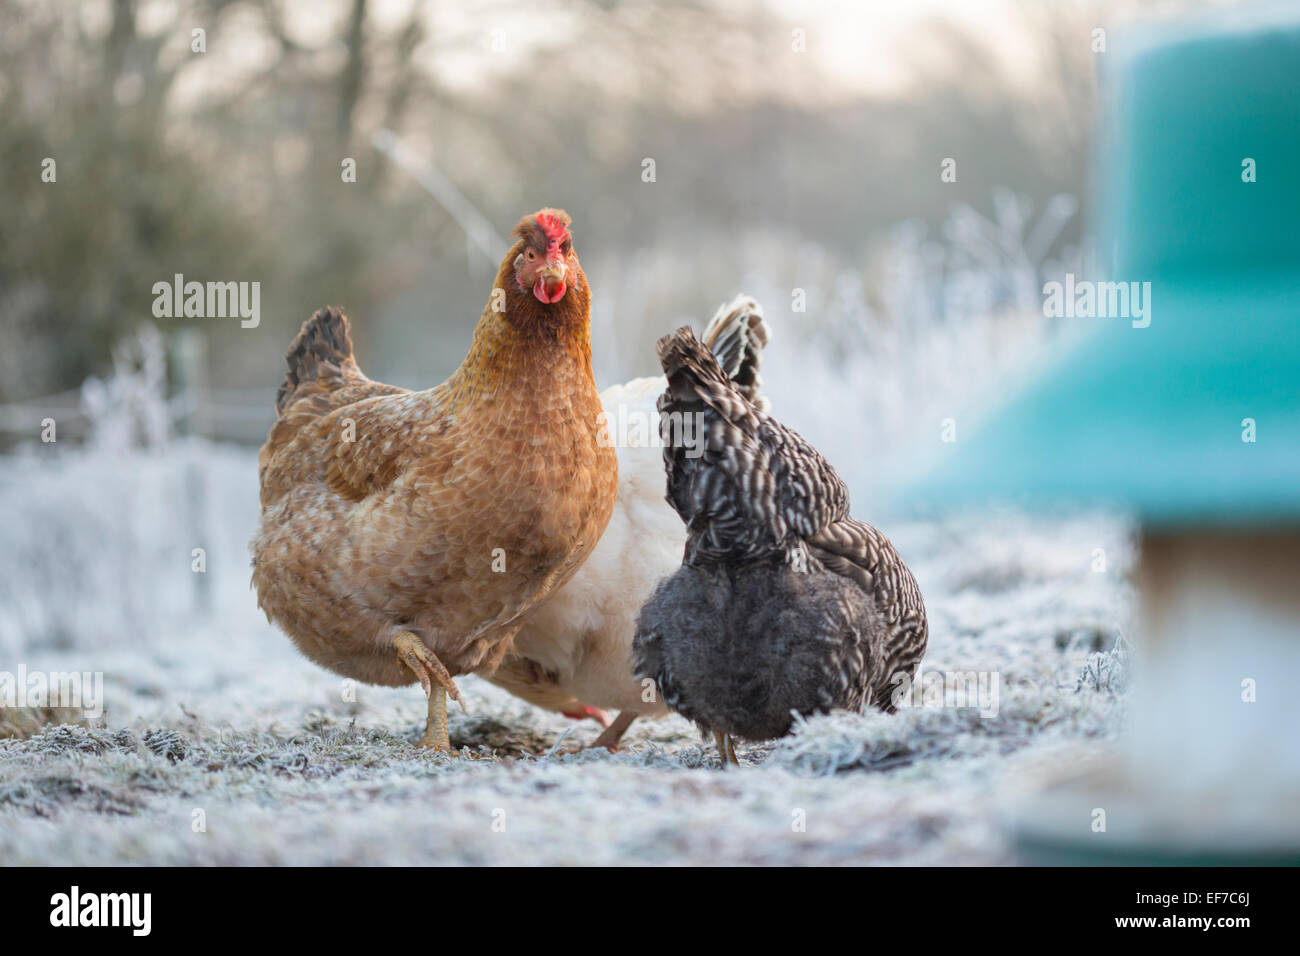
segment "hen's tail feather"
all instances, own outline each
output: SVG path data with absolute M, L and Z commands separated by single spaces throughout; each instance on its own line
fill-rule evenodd
M 719 364 L 717 357 L 697 338 L 690 326 L 684 326 L 657 341 L 656 350 L 667 380 L 667 386 L 656 405 L 662 416 L 666 413 L 695 416 L 703 415 L 710 423 L 701 437 L 710 446 L 722 447 L 729 442 L 741 442 L 740 433 L 751 434 L 758 427 L 762 414 L 744 397 Z M 674 439 L 664 445 L 665 462 L 678 458 L 683 452 Z M 739 429 L 738 433 L 729 437 L 712 434 L 713 424 L 724 424 L 727 429 Z M 661 418 L 661 429 L 670 423 L 670 418 Z
M 731 382 L 716 356 L 696 336 L 690 326 L 684 326 L 658 340 L 656 347 L 658 356 L 668 382 L 665 398 L 697 400 L 700 391 L 732 393 Z
M 762 380 L 758 374 L 762 353 L 770 338 L 770 331 L 764 320 L 762 308 L 755 299 L 742 293 L 731 301 L 721 305 L 704 331 L 702 342 L 717 358 L 722 369 L 746 398 L 764 411 L 768 410 L 769 402 L 760 392 Z
M 348 320 L 340 308 L 333 307 L 321 308 L 305 322 L 286 353 L 287 370 L 285 378 L 278 390 L 276 400 L 277 414 L 282 414 L 301 384 L 327 378 L 343 380 L 342 371 L 356 371 Z

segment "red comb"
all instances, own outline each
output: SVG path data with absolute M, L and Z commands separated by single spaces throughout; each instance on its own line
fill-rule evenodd
M 560 242 L 568 236 L 568 230 L 565 224 L 556 216 L 547 213 L 537 214 L 536 221 L 548 240 L 548 244 Z

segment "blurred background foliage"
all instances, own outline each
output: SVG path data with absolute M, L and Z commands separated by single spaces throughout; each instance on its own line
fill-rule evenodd
M 873 23 L 856 4 L 702 0 L 545 0 L 446 4 L 423 0 L 97 0 L 8 0 L 0 9 L 0 403 L 69 389 L 109 367 L 112 345 L 151 316 L 153 283 L 172 279 L 261 282 L 261 326 L 242 330 L 237 319 L 157 319 L 164 332 L 196 323 L 208 334 L 208 379 L 217 387 L 265 389 L 268 409 L 288 341 L 301 321 L 320 304 L 340 303 L 353 315 L 362 365 L 375 376 L 415 386 L 436 383 L 460 361 L 496 268 L 468 244 L 461 223 L 372 145 L 374 132 L 388 128 L 453 183 L 502 236 L 519 216 L 549 203 L 569 210 L 595 296 L 600 381 L 653 372 L 651 341 L 683 320 L 703 321 L 716 304 L 742 287 L 771 296 L 769 311 L 788 310 L 792 287 L 809 288 L 809 312 L 796 320 L 834 339 L 860 340 L 891 313 L 881 305 L 901 242 L 944 276 L 965 268 L 961 258 L 1025 256 L 987 237 L 961 242 L 962 221 L 1031 224 L 1042 210 L 1062 213 L 1036 238 L 1035 260 L 1079 254 L 1084 225 L 1069 215 L 1085 197 L 1095 71 L 1090 32 L 1149 3 L 992 3 L 977 20 L 955 15 L 961 4 L 927 3 L 896 28 L 907 44 L 852 33 Z M 958 159 L 957 183 L 939 182 L 942 158 Z M 40 179 L 45 157 L 57 161 L 57 184 Z M 343 158 L 356 159 L 357 182 L 342 182 Z M 857 82 L 853 53 L 860 38 L 861 73 L 876 80 Z M 646 157 L 656 163 L 656 182 L 641 181 Z M 797 29 L 806 30 L 806 53 L 791 49 Z M 193 52 L 193 30 L 202 28 L 206 52 Z M 849 58 L 824 55 L 833 39 Z

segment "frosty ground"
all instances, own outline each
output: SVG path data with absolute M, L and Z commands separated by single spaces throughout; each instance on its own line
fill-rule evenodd
M 1128 664 L 1121 640 L 1132 614 L 1130 527 L 1112 514 L 1027 515 L 995 510 L 925 521 L 890 513 L 879 489 L 884 472 L 907 461 L 905 445 L 938 446 L 941 423 L 952 418 L 967 441 L 974 395 L 1003 393 L 1008 375 L 1062 331 L 1030 310 L 990 317 L 978 296 L 961 322 L 917 312 L 930 299 L 901 285 L 892 335 L 849 336 L 862 353 L 818 347 L 834 326 L 813 336 L 776 317 L 763 373 L 776 413 L 822 449 L 853 490 L 853 513 L 886 531 L 918 578 L 931 619 L 926 671 L 997 674 L 998 712 L 946 706 L 813 718 L 783 741 L 740 748 L 741 769 L 725 772 L 691 725 L 676 717 L 633 724 L 621 753 L 563 751 L 595 738 L 599 728 L 536 710 L 473 676 L 459 680 L 469 708 L 450 715 L 456 758 L 417 749 L 426 709 L 419 688 L 352 687 L 307 661 L 260 615 L 250 589 L 247 543 L 257 520 L 257 463 L 252 449 L 174 438 L 160 350 L 147 336 L 111 379 L 83 389 L 91 439 L 83 446 L 31 442 L 0 458 L 0 672 L 103 672 L 106 714 L 88 726 L 73 713 L 0 709 L 0 861 L 12 864 L 446 864 L 1009 863 L 1015 859 L 1005 823 L 1017 799 L 1044 780 L 1115 748 L 1124 720 Z M 767 303 L 789 294 L 756 282 L 743 286 Z M 842 326 L 860 330 L 867 317 L 846 312 Z M 608 315 L 594 340 L 616 340 Z
M 680 717 L 634 724 L 621 754 L 560 752 L 595 737 L 597 726 L 540 712 L 472 676 L 461 680 L 469 708 L 450 717 L 455 758 L 418 749 L 425 708 L 419 689 L 353 688 L 299 657 L 288 640 L 262 619 L 248 590 L 243 543 L 255 513 L 250 452 L 173 444 L 109 468 L 94 450 L 69 457 L 52 476 L 37 459 L 12 459 L 3 473 L 6 498 L 20 485 L 26 489 L 26 514 L 14 519 L 0 640 L 0 670 L 103 671 L 107 713 L 91 726 L 45 723 L 68 715 L 0 709 L 0 860 L 13 864 L 331 864 L 1005 863 L 1014 861 L 1004 821 L 1017 796 L 1080 758 L 1112 748 L 1123 719 L 1124 654 L 1112 650 L 1130 615 L 1125 575 L 1131 548 L 1125 524 L 1105 515 L 1027 518 L 1011 512 L 885 525 L 920 580 L 932 620 L 928 672 L 996 672 L 1000 690 L 996 716 L 982 716 L 977 707 L 916 707 L 892 716 L 835 714 L 810 720 L 784 741 L 741 748 L 742 769 L 722 772 L 713 749 Z M 209 515 L 197 515 L 215 570 L 231 565 L 197 606 L 190 564 L 175 559 L 176 526 L 160 520 L 153 535 L 143 532 L 139 514 L 182 515 L 193 488 L 176 479 L 201 455 Z M 92 496 L 69 492 L 93 465 L 100 480 Z

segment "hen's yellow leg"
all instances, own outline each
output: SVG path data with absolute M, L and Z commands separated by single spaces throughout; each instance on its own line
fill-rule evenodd
M 726 770 L 729 764 L 740 766 L 734 747 L 732 739 L 726 734 L 714 731 L 715 744 L 720 758 L 722 770 Z
M 714 742 L 718 747 L 718 757 L 723 763 L 723 770 L 727 769 L 728 762 L 740 767 L 740 759 L 736 755 L 736 741 L 731 739 L 731 736 L 714 731 Z
M 464 700 L 446 668 L 433 652 L 412 632 L 402 631 L 394 637 L 393 644 L 400 661 L 414 672 L 428 698 L 428 714 L 425 733 L 418 746 L 446 752 L 451 752 L 446 711 L 446 699 L 449 694 L 465 708 Z

